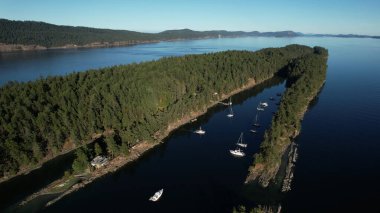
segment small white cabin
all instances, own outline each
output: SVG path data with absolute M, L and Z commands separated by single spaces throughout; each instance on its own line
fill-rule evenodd
M 108 164 L 108 158 L 104 156 L 97 156 L 91 161 L 91 165 L 97 168 L 103 167 L 104 166 Z

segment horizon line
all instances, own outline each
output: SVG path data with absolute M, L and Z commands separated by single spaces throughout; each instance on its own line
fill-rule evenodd
M 346 35 L 355 36 L 359 36 L 376 37 L 380 37 L 380 35 L 359 34 L 353 33 L 312 33 L 308 32 L 308 33 L 291 30 L 283 30 L 271 31 L 249 30 L 234 30 L 218 29 L 200 30 L 188 28 L 187 27 L 181 28 L 175 28 L 158 31 L 140 30 L 116 28 L 98 27 L 91 26 L 75 25 L 61 24 L 57 24 L 49 22 L 36 20 L 18 20 L 3 18 L 0 17 L 0 19 L 11 21 L 33 22 L 39 22 L 58 26 L 77 27 L 91 28 L 109 30 L 117 30 L 132 31 L 140 33 L 144 33 L 155 34 L 173 30 L 188 30 L 201 32 L 212 31 L 217 31 L 238 32 L 257 32 L 261 33 L 276 32 L 289 32 L 300 33 L 303 35 L 319 35 L 324 36 L 322 35 L 331 36 L 348 36 Z

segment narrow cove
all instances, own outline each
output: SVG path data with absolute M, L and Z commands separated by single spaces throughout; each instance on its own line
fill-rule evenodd
M 146 203 L 150 195 L 161 187 L 166 189 L 158 205 L 162 206 L 162 211 L 171 211 L 170 203 L 178 203 L 178 207 L 183 206 L 195 198 L 198 203 L 188 210 L 193 211 L 198 210 L 213 199 L 215 204 L 209 207 L 225 212 L 230 212 L 233 206 L 242 204 L 249 205 L 255 204 L 244 194 L 242 188 L 253 154 L 257 152 L 264 132 L 270 123 L 273 113 L 276 109 L 275 103 L 280 99 L 274 95 L 283 91 L 285 86 L 284 79 L 277 76 L 252 88 L 234 95 L 232 99 L 235 116 L 231 119 L 226 116 L 229 111 L 228 107 L 219 104 L 211 108 L 195 122 L 187 124 L 175 130 L 165 139 L 165 143 L 146 152 L 137 161 L 127 164 L 124 168 L 100 178 L 85 187 L 65 197 L 45 210 L 50 211 L 59 211 L 61 205 L 73 204 L 72 209 L 81 208 L 81 205 L 90 205 L 93 201 L 74 203 L 71 199 L 86 199 L 95 200 L 100 206 L 91 205 L 96 210 L 113 206 L 118 207 L 114 204 L 119 196 L 121 203 L 130 203 L 134 206 L 133 211 L 139 211 L 140 205 L 150 207 Z M 245 158 L 235 158 L 229 153 L 229 149 L 234 149 L 237 140 L 241 132 L 244 132 L 244 140 L 248 144 Z M 21 211 L 38 211 L 52 198 L 50 194 L 49 199 L 45 196 L 39 197 L 21 208 L 16 208 Z M 259 115 L 261 126 L 256 134 L 250 132 L 255 117 L 257 104 L 261 101 L 268 101 L 269 107 Z M 206 135 L 202 136 L 192 133 L 200 126 L 206 130 Z M 223 205 L 219 205 L 219 199 L 226 200 Z M 269 96 L 274 96 L 276 100 L 270 101 Z M 105 203 L 101 199 L 111 199 Z M 122 196 L 127 199 L 122 201 Z M 179 202 L 180 198 L 185 200 Z

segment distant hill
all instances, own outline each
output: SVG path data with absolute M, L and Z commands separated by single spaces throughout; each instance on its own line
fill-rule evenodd
M 380 37 L 352 35 L 332 35 L 320 34 L 308 35 L 291 31 L 266 32 L 250 31 L 252 32 L 219 30 L 209 31 L 194 31 L 189 29 L 169 30 L 158 33 L 146 33 L 124 30 L 119 30 L 103 29 L 84 27 L 64 26 L 51 24 L 43 22 L 29 21 L 15 21 L 4 19 L 0 19 L 0 52 L 22 50 L 29 50 L 53 48 L 97 47 L 110 46 L 117 46 L 134 44 L 152 42 L 164 41 L 182 39 L 197 39 L 206 38 L 229 37 L 259 36 L 266 37 L 286 37 L 309 36 L 359 37 L 365 37 L 378 38 Z
M 380 36 L 361 35 L 353 34 L 303 34 L 303 36 L 318 37 L 331 37 L 348 38 L 369 38 L 380 39 Z
M 146 33 L 124 30 L 118 30 L 91 28 L 85 27 L 63 26 L 41 22 L 31 21 L 13 21 L 4 19 L 0 19 L 0 43 L 10 45 L 37 45 L 41 48 L 87 46 L 125 45 L 148 42 L 182 39 L 194 39 L 205 38 L 228 37 L 257 36 L 293 37 L 300 35 L 291 31 L 273 32 L 266 32 L 262 33 L 255 31 L 251 32 L 237 31 L 226 31 L 222 30 L 218 31 L 194 31 L 189 29 L 169 30 L 158 33 Z
M 0 43 L 10 44 L 39 45 L 45 47 L 57 47 L 69 44 L 78 45 L 84 45 L 96 42 L 109 42 L 132 41 L 138 40 L 139 41 L 154 40 L 154 34 L 135 32 L 136 31 L 102 29 L 83 27 L 62 26 L 50 24 L 42 22 L 28 21 L 12 21 L 4 19 L 0 19 Z
M 293 37 L 300 36 L 301 34 L 290 31 L 265 32 L 251 31 L 253 32 L 237 31 L 227 31 L 223 30 L 205 31 L 195 31 L 188 29 L 182 29 L 178 30 L 167 30 L 157 34 L 162 35 L 167 38 L 170 37 L 177 38 L 181 37 L 183 38 L 190 37 L 188 38 L 195 37 L 220 37 L 218 36 L 225 37 L 232 37 L 253 36 L 274 37 Z

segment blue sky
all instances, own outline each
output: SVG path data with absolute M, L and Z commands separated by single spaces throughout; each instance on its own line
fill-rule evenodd
M 176 29 L 189 28 L 195 30 L 213 30 L 222 29 L 226 30 L 263 31 L 273 31 L 290 30 L 307 33 L 320 33 L 345 34 L 350 33 L 357 34 L 380 35 L 380 0 L 102 0 L 85 1 L 81 0 L 62 0 L 58 1 L 46 0 L 0 0 L 0 18 L 15 20 L 33 20 L 62 25 L 83 26 L 102 28 L 133 30 L 147 32 L 157 32 L 169 29 Z

